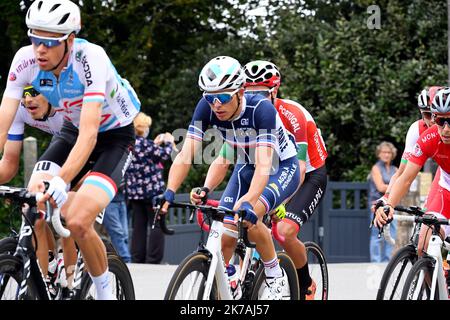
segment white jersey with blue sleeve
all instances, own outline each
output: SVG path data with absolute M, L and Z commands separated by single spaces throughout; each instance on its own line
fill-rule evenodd
M 102 111 L 99 131 L 102 132 L 129 125 L 140 110 L 140 102 L 135 92 L 127 80 L 120 77 L 103 48 L 80 38 L 76 38 L 70 54 L 67 67 L 63 69 L 58 78 L 51 71 L 41 71 L 36 61 L 32 45 L 21 48 L 16 54 L 10 69 L 4 96 L 16 99 L 21 99 L 24 87 L 31 84 L 38 91 L 53 105 L 64 109 L 64 118 L 78 128 L 80 123 L 81 108 L 84 102 L 102 102 Z

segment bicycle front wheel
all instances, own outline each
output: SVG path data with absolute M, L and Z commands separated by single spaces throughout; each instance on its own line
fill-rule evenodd
M 406 278 L 405 284 L 402 293 L 401 300 L 439 300 L 439 293 L 436 287 L 435 297 L 431 297 L 431 281 L 434 268 L 434 264 L 432 260 L 426 257 L 420 259 L 416 262 Z
M 314 300 L 328 300 L 329 287 L 329 283 L 327 263 L 323 252 L 319 245 L 313 242 L 305 242 L 304 244 L 306 249 L 308 266 L 309 271 L 311 279 L 315 282 L 316 286 L 316 290 L 314 296 Z
M 277 252 L 277 256 L 279 261 L 280 266 L 284 271 L 286 275 L 288 280 L 288 284 L 283 293 L 283 300 L 300 300 L 300 293 L 297 273 L 293 262 L 288 255 L 284 252 Z M 262 263 L 256 274 L 255 279 L 255 283 L 253 291 L 251 296 L 251 300 L 259 300 L 263 293 L 266 287 L 264 267 Z
M 118 300 L 135 300 L 135 296 L 134 287 L 131 275 L 126 265 L 120 257 L 116 255 L 112 254 L 108 254 L 108 267 L 109 271 L 110 281 L 112 288 L 114 297 Z M 89 274 L 86 271 L 83 277 L 81 284 L 81 288 L 80 293 L 78 298 L 82 300 L 96 300 L 96 289 Z
M 204 294 L 205 286 L 210 266 L 209 262 L 209 258 L 205 253 L 199 252 L 195 252 L 184 259 L 174 273 L 170 281 L 163 300 L 202 300 Z M 210 300 L 217 300 L 219 299 L 216 281 L 214 279 L 210 295 Z
M 19 299 L 19 296 L 21 284 L 24 278 L 23 273 L 23 265 L 22 261 L 18 258 L 7 254 L 2 254 L 4 255 L 0 255 L 0 300 L 15 300 Z M 22 289 L 27 291 L 25 293 L 22 297 L 22 299 L 27 300 L 34 300 L 38 298 L 37 291 L 35 287 L 31 276 L 27 281 L 26 286 Z
M 402 292 L 406 279 L 414 264 L 418 259 L 415 246 L 411 244 L 399 249 L 390 260 L 383 274 L 377 294 L 376 300 L 400 300 Z

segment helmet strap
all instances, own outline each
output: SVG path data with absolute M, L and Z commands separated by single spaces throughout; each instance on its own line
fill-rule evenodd
M 237 97 L 238 102 L 237 100 L 237 106 L 235 110 L 228 120 L 225 121 L 232 121 L 232 120 L 236 115 L 239 110 L 241 102 L 241 98 L 240 98 L 238 93 L 237 92 L 238 99 Z

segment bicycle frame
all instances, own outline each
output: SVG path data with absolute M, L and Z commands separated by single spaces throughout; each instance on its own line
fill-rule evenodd
M 443 262 L 442 257 L 441 250 L 443 243 L 442 239 L 437 235 L 432 235 L 428 243 L 427 256 L 434 260 L 434 268 L 432 278 L 431 287 L 431 291 L 430 296 L 433 297 L 435 296 L 436 290 L 438 290 L 440 300 L 448 300 L 448 293 L 446 281 L 443 269 Z M 424 277 L 423 272 L 419 277 L 419 283 L 422 283 L 424 281 Z M 417 294 L 415 291 L 413 298 L 417 298 Z
M 213 220 L 210 229 L 208 239 L 205 247 L 211 254 L 211 260 L 208 275 L 206 279 L 205 290 L 203 294 L 203 300 L 209 300 L 214 279 L 217 279 L 220 297 L 227 300 L 233 300 L 233 296 L 231 293 L 231 289 L 226 269 L 225 268 L 225 261 L 223 260 L 222 249 L 222 235 L 225 233 L 233 238 L 237 238 L 237 232 L 224 227 L 223 222 Z M 242 268 L 240 278 L 242 284 L 242 278 L 245 278 L 245 274 L 241 275 L 246 269 Z

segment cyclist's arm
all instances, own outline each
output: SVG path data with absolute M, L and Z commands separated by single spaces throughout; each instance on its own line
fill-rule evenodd
M 182 150 L 178 153 L 173 162 L 170 168 L 167 185 L 167 189 L 171 190 L 174 192 L 176 192 L 189 173 L 190 168 L 192 164 L 192 160 L 197 151 L 201 149 L 202 143 L 200 140 L 195 140 L 191 138 L 187 137 L 183 145 Z
M 299 164 L 300 174 L 300 181 L 299 185 L 302 185 L 304 181 L 306 172 L 306 162 L 302 160 L 298 160 Z
M 8 140 L 5 145 L 3 155 L 0 161 L 0 184 L 4 184 L 7 183 L 14 178 L 18 171 L 19 167 L 20 156 L 23 142 L 21 141 L 14 141 Z
M 71 182 L 80 171 L 86 163 L 96 144 L 100 123 L 102 111 L 102 102 L 84 102 L 82 108 L 80 119 L 79 133 L 76 142 L 69 155 L 60 172 L 60 177 L 67 183 Z
M 422 166 L 409 161 L 406 165 L 404 172 L 398 178 L 393 185 L 387 201 L 387 203 L 393 207 L 399 204 L 401 200 L 404 196 L 409 190 L 410 186 L 420 171 Z
M 3 97 L 0 108 L 0 152 L 2 151 L 4 147 L 7 140 L 7 135 L 15 117 L 20 100 L 4 96 Z
M 207 175 L 205 179 L 204 186 L 208 188 L 211 191 L 218 187 L 223 180 L 224 180 L 229 167 L 232 162 L 226 158 L 219 155 L 213 162 L 209 167 Z

